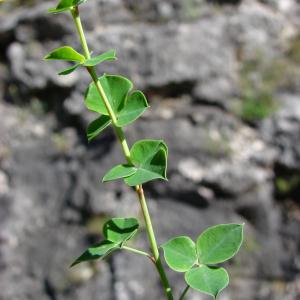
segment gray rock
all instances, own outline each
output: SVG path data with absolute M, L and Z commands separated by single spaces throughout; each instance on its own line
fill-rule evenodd
M 246 1 L 241 4 L 238 9 L 238 13 L 235 14 L 229 19 L 228 28 L 229 35 L 231 35 L 232 39 L 238 46 L 242 48 L 244 58 L 253 57 L 253 54 L 259 52 L 259 54 L 269 58 L 277 54 L 280 49 L 280 41 L 281 35 L 284 25 L 284 19 L 281 15 L 277 14 L 268 8 L 254 1 L 250 0 L 251 1 Z
M 281 165 L 289 169 L 295 170 L 299 169 L 300 163 L 300 148 L 298 144 L 299 143 L 295 143 L 300 133 L 300 123 L 299 100 L 298 96 L 287 94 L 279 94 L 280 104 L 282 107 L 274 116 L 272 120 L 267 121 L 263 123 L 261 129 L 264 137 L 267 141 L 273 145 L 278 148 L 278 155 L 276 161 Z
M 284 59 L 288 38 L 297 36 L 300 4 L 293 0 L 279 2 L 246 0 L 235 6 L 235 1 L 174 0 L 168 1 L 97 0 L 88 2 L 80 8 L 91 50 L 96 54 L 111 48 L 117 48 L 119 60 L 102 64 L 98 71 L 128 75 L 134 82 L 137 89 L 145 89 L 152 108 L 136 124 L 124 128 L 130 145 L 142 138 L 163 138 L 169 146 L 169 182 L 158 181 L 145 185 L 159 245 L 175 235 L 190 235 L 194 240 L 207 226 L 228 222 L 246 222 L 245 242 L 241 251 L 228 267 L 231 277 L 231 286 L 219 296 L 221 300 L 236 299 L 297 300 L 299 296 L 299 211 L 296 185 L 293 192 L 277 201 L 274 191 L 275 176 L 298 176 L 299 170 L 299 91 L 297 79 L 293 88 L 276 94 L 281 104 L 276 113 L 270 118 L 250 127 L 232 113 L 231 106 L 240 93 L 240 67 L 244 60 L 262 53 L 263 60 Z M 95 141 L 87 146 L 84 127 L 97 115 L 84 111 L 83 95 L 90 78 L 82 68 L 68 77 L 59 77 L 56 73 L 68 65 L 64 62 L 42 63 L 42 57 L 53 48 L 69 44 L 79 51 L 80 47 L 69 15 L 46 15 L 46 9 L 55 3 L 45 2 L 28 8 L 23 6 L 8 12 L 0 11 L 0 98 L 1 128 L 0 133 L 0 300 L 7 300 L 118 299 L 162 299 L 163 295 L 155 270 L 146 259 L 119 252 L 108 261 L 92 264 L 84 264 L 69 271 L 68 266 L 85 248 L 101 239 L 101 226 L 110 216 L 137 216 L 141 221 L 141 233 L 132 243 L 139 248 L 147 250 L 148 244 L 136 195 L 120 181 L 102 185 L 101 178 L 113 165 L 124 162 L 122 153 L 111 128 Z M 169 273 L 177 297 L 184 286 L 182 274 Z M 20 108 L 18 103 L 33 103 L 33 99 L 46 103 L 47 110 L 37 113 L 32 105 Z M 191 291 L 186 299 L 208 299 L 201 294 Z
M 225 163 L 226 164 L 218 164 L 211 168 L 210 168 L 209 172 L 202 182 L 208 186 L 222 194 L 235 197 L 245 193 L 254 189 L 263 182 L 270 178 L 270 174 L 262 169 L 256 168 L 250 165 L 246 165 L 230 163 L 229 164 Z M 248 172 L 244 172 L 245 169 Z

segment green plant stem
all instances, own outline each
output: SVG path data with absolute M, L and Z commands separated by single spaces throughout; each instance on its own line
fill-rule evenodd
M 161 279 L 166 295 L 168 300 L 173 300 L 172 289 L 171 291 L 170 285 L 162 264 L 160 257 L 156 240 L 155 235 L 153 228 L 152 223 L 147 204 L 144 194 L 143 190 L 142 185 L 138 185 L 140 186 L 136 186 L 136 189 L 142 210 L 146 226 L 148 237 L 153 255 L 154 257 L 156 267 Z
M 168 300 L 174 300 L 173 294 L 161 261 L 155 236 L 149 212 L 144 194 L 143 189 L 141 185 L 136 186 L 136 191 L 139 199 L 145 222 L 148 236 L 155 265 L 158 272 Z M 129 148 L 122 128 L 117 126 L 117 119 L 107 98 L 103 88 L 99 81 L 94 67 L 86 67 L 91 76 L 96 86 L 97 90 L 103 101 L 112 121 L 113 126 L 116 134 L 120 143 L 124 154 L 128 163 L 132 165 Z M 90 58 L 90 54 L 80 18 L 79 13 L 78 7 L 71 8 L 71 13 L 79 35 L 81 43 L 84 53 L 86 59 Z
M 140 250 L 126 246 L 122 246 L 122 249 L 135 253 L 140 255 L 150 257 L 148 258 L 152 259 L 152 256 L 150 254 Z
M 185 296 L 189 290 L 190 286 L 187 285 L 183 292 L 182 293 L 179 299 L 179 300 L 183 300 Z
M 81 21 L 79 14 L 79 10 L 77 6 L 76 6 L 71 9 L 71 13 L 77 29 L 82 47 L 84 52 L 85 57 L 88 59 L 90 58 L 90 54 L 87 42 L 85 36 Z

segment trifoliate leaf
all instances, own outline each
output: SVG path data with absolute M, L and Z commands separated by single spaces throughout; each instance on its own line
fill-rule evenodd
M 162 179 L 166 180 L 167 158 L 168 151 L 166 145 L 163 141 L 159 140 L 142 140 L 135 143 L 131 149 L 130 153 L 133 164 L 137 167 L 137 171 L 132 175 L 125 178 L 125 182 L 130 186 L 133 186 L 145 183 L 154 179 Z
M 122 248 L 123 243 L 127 241 L 133 237 L 136 233 L 138 229 L 139 225 L 137 219 L 133 218 L 113 218 L 104 224 L 103 229 L 103 234 L 105 237 L 107 239 L 94 246 L 89 248 L 79 257 L 72 263 L 71 267 L 76 265 L 82 262 L 95 260 L 98 259 L 102 259 L 106 257 L 114 251 Z
M 125 77 L 112 75 L 104 75 L 98 79 L 102 87 L 108 101 L 116 117 L 117 121 L 117 125 L 121 127 L 127 125 L 131 123 L 135 120 L 148 108 L 148 104 L 146 99 L 143 93 L 139 91 L 135 91 L 131 95 L 130 92 L 133 86 L 131 82 L 127 79 Z M 104 101 L 100 95 L 94 82 L 89 85 L 89 86 L 86 92 L 85 99 L 85 103 L 86 107 L 90 110 L 101 114 L 108 115 L 108 113 Z

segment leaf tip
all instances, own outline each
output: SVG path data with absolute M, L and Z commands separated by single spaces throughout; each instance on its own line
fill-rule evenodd
M 89 144 L 93 141 L 94 137 L 89 135 L 87 132 L 87 140 L 88 144 Z
M 78 260 L 76 259 L 74 262 L 69 265 L 69 268 L 72 268 L 78 264 L 79 264 Z
M 46 11 L 49 13 L 54 13 L 56 10 L 56 8 L 50 8 Z

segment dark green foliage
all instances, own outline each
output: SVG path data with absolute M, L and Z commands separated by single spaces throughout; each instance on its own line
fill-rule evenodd
M 88 141 L 90 142 L 95 138 L 106 128 L 111 124 L 111 120 L 109 116 L 101 115 L 103 116 L 101 116 L 89 124 L 88 128 L 87 129 L 87 133 Z
M 124 243 L 133 237 L 136 233 L 138 229 L 139 225 L 137 220 L 133 218 L 114 218 L 105 223 L 103 227 L 103 234 L 106 239 L 102 241 L 98 244 L 94 246 L 89 248 L 80 256 L 73 262 L 71 266 L 74 266 L 82 262 L 94 260 L 99 259 L 103 259 L 116 250 L 121 249 Z

